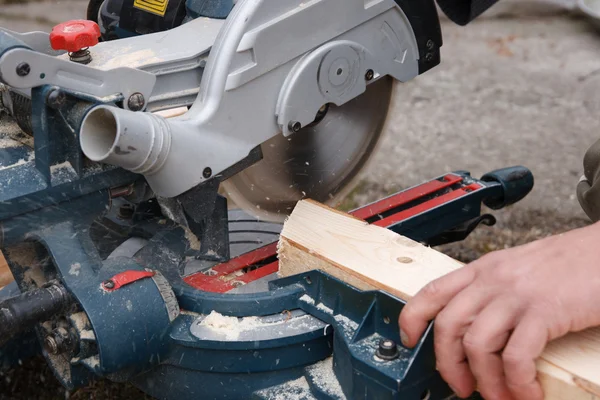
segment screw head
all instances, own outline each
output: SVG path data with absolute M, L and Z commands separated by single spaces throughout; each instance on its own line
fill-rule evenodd
M 433 41 L 434 40 L 429 39 L 426 43 L 426 47 L 430 50 L 434 48 L 435 44 Z
M 23 77 L 24 77 L 30 74 L 31 70 L 31 68 L 29 64 L 25 62 L 21 62 L 16 68 L 16 72 L 18 76 Z
M 290 121 L 288 125 L 289 130 L 290 130 L 295 133 L 300 131 L 302 127 L 302 125 L 300 122 L 296 121 Z
M 212 175 L 212 169 L 210 167 L 206 167 L 203 171 L 203 177 L 206 179 L 210 178 Z
M 426 61 L 432 61 L 433 59 L 433 54 L 431 53 L 427 53 L 425 56 Z
M 74 339 L 66 328 L 61 326 L 55 329 L 44 338 L 44 347 L 47 352 L 54 355 L 61 354 L 71 350 L 75 344 Z
M 381 359 L 390 361 L 395 359 L 399 357 L 399 352 L 396 344 L 393 340 L 387 339 L 382 339 L 379 343 L 379 345 L 376 353 L 377 357 L 381 358 Z
M 140 93 L 134 93 L 129 97 L 128 102 L 128 108 L 132 111 L 139 111 L 143 109 L 145 104 L 145 100 L 144 96 Z
M 57 109 L 64 105 L 66 101 L 66 95 L 65 93 L 58 89 L 54 89 L 48 94 L 47 98 L 47 102 L 48 106 L 54 109 Z
M 365 79 L 368 81 L 372 80 L 374 77 L 374 71 L 371 69 L 370 69 L 366 71 L 365 75 Z
M 107 280 L 103 282 L 103 287 L 107 289 L 112 289 L 116 286 L 115 285 L 114 281 L 110 280 Z

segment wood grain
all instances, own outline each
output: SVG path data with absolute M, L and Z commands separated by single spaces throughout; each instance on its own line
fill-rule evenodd
M 462 266 L 463 264 L 435 250 L 381 227 L 377 227 L 311 200 L 303 200 L 298 203 L 283 227 L 278 247 L 280 276 L 289 276 L 315 269 L 319 269 L 362 290 L 381 290 L 405 300 L 409 299 L 428 283 Z M 550 343 L 537 362 L 538 376 L 544 390 L 546 400 L 600 400 L 600 327 L 568 335 Z
M 363 290 L 380 289 L 404 299 L 411 297 L 421 288 L 429 282 L 461 267 L 461 263 L 443 254 L 405 237 L 398 235 L 390 230 L 378 227 L 336 211 L 310 200 L 304 200 L 297 203 L 295 209 L 284 225 L 279 243 L 280 275 L 287 276 L 318 268 Z
M 2 253 L 0 251 L 0 289 L 9 284 L 14 280 L 13 276 L 10 270 Z

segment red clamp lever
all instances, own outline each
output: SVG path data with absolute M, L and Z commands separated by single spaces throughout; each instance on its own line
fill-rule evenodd
M 74 20 L 65 22 L 54 27 L 50 35 L 50 41 L 51 45 L 54 50 L 65 50 L 71 53 L 74 53 L 98 44 L 101 33 L 100 29 L 97 23 L 87 20 Z
M 149 278 L 155 275 L 155 271 L 143 271 L 131 270 L 120 273 L 105 281 L 101 285 L 104 290 L 111 292 L 116 290 L 124 286 L 140 280 L 145 278 Z

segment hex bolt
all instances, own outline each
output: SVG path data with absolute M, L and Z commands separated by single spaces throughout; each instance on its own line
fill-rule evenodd
M 58 345 L 55 338 L 51 335 L 48 335 L 44 340 L 44 347 L 46 351 L 50 354 L 54 355 L 58 354 Z
M 426 47 L 430 50 L 432 50 L 434 48 L 435 44 L 433 41 L 434 40 L 429 39 L 426 43 Z
M 31 70 L 31 68 L 29 64 L 25 62 L 21 62 L 16 68 L 16 72 L 18 76 L 23 77 L 24 77 L 30 74 Z
M 46 351 L 50 354 L 55 355 L 64 353 L 72 349 L 75 341 L 69 332 L 65 328 L 59 327 L 46 336 L 44 340 L 44 347 Z
M 366 71 L 365 75 L 365 79 L 368 81 L 372 80 L 374 77 L 374 71 L 371 69 L 370 69 Z
M 57 109 L 61 107 L 65 104 L 66 100 L 66 94 L 60 90 L 58 89 L 53 89 L 48 95 L 46 101 L 48 106 L 54 109 Z
M 140 93 L 134 93 L 129 97 L 128 102 L 128 108 L 132 111 L 139 111 L 143 109 L 145 104 L 145 100 L 144 96 Z
M 376 352 L 376 356 L 384 360 L 389 361 L 396 359 L 400 355 L 396 344 L 393 340 L 387 339 L 382 339 L 379 343 L 378 348 Z
M 203 177 L 206 179 L 210 178 L 212 175 L 212 169 L 210 167 L 206 167 L 203 171 Z
M 290 121 L 288 125 L 288 129 L 293 132 L 296 133 L 300 131 L 302 127 L 302 125 L 300 122 L 296 121 Z
M 115 287 L 115 283 L 114 281 L 109 279 L 109 280 L 104 281 L 102 284 L 105 289 L 113 289 Z

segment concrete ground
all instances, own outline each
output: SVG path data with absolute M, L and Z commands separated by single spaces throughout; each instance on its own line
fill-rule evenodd
M 376 155 L 365 179 L 367 186 L 388 188 L 411 185 L 449 170 L 466 169 L 478 176 L 492 169 L 521 164 L 530 168 L 536 179 L 536 187 L 520 207 L 551 211 L 566 217 L 582 215 L 574 194 L 577 182 L 582 173 L 582 157 L 589 146 L 600 137 L 599 125 L 600 93 L 600 35 L 586 20 L 562 15 L 529 15 L 521 18 L 488 18 L 464 27 L 443 23 L 445 43 L 442 49 L 442 65 L 410 82 L 397 86 L 385 141 Z
M 564 10 L 574 5 L 571 0 L 563 0 L 557 7 L 541 1 L 533 2 L 504 0 L 482 18 L 466 27 L 457 27 L 443 18 L 444 45 L 442 49 L 442 65 L 410 82 L 397 86 L 384 140 L 357 189 L 346 202 L 346 206 L 356 206 L 376 199 L 392 191 L 415 184 L 451 170 L 469 170 L 477 177 L 493 169 L 514 165 L 526 165 L 536 176 L 536 187 L 527 199 L 508 210 L 495 213 L 499 220 L 497 227 L 482 229 L 463 243 L 444 247 L 450 254 L 467 261 L 491 250 L 512 246 L 589 223 L 575 198 L 575 187 L 582 172 L 582 158 L 587 148 L 600 137 L 600 32 L 591 21 Z M 0 26 L 17 31 L 48 29 L 62 20 L 84 17 L 87 2 L 83 0 L 65 0 L 48 2 L 0 1 Z M 9 388 L 13 398 L 41 398 L 31 392 L 32 387 L 42 386 L 52 399 L 57 392 L 47 371 L 28 369 L 32 381 L 12 371 L 1 384 Z M 109 383 L 82 390 L 72 398 L 139 398 L 139 394 L 133 389 Z

